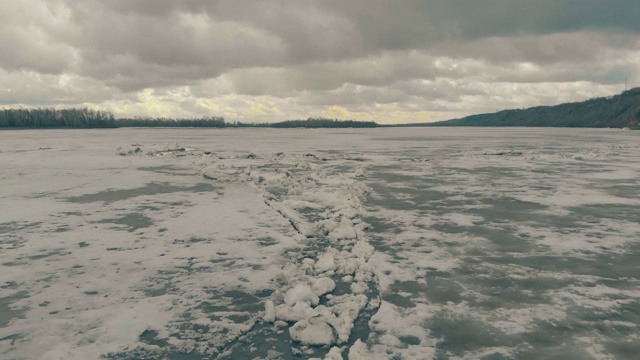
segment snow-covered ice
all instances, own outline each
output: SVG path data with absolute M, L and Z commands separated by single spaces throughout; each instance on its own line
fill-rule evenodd
M 632 358 L 640 352 L 640 222 L 640 141 L 636 132 L 614 130 L 401 128 L 395 129 L 145 129 L 2 131 L 0 135 L 0 359 L 256 359 L 331 359 Z

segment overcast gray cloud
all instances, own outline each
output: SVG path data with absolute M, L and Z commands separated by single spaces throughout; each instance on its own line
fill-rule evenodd
M 616 93 L 623 90 L 626 76 L 631 85 L 640 86 L 640 6 L 636 0 L 447 0 L 272 0 L 25 0 L 0 2 L 0 94 L 0 106 L 62 106 L 89 105 L 113 111 L 118 115 L 188 116 L 223 115 L 229 120 L 271 121 L 310 116 L 325 116 L 395 122 L 433 121 L 502 108 L 550 104 Z

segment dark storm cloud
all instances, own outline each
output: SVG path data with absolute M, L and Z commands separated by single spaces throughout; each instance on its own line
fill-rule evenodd
M 379 49 L 405 49 L 426 46 L 431 43 L 446 40 L 467 41 L 496 36 L 516 36 L 578 31 L 586 29 L 616 29 L 636 32 L 640 31 L 640 7 L 635 0 L 532 0 L 524 1 L 502 0 L 406 0 L 402 1 L 382 0 L 293 0 L 262 1 L 258 0 L 233 1 L 229 0 L 186 0 L 182 1 L 154 0 L 113 0 L 106 3 L 106 7 L 119 13 L 129 15 L 165 17 L 175 12 L 207 13 L 218 19 L 236 21 L 266 29 L 284 39 L 296 48 L 315 45 L 306 41 L 311 37 L 321 43 L 322 36 L 331 36 L 331 26 L 335 27 L 358 48 Z M 330 33 L 311 34 L 310 30 L 325 30 Z M 335 43 L 331 47 L 340 48 L 343 44 Z
M 640 8 L 635 1 L 567 0 L 541 0 L 531 1 L 487 0 L 422 1 L 360 0 L 235 1 L 227 0 L 134 0 L 88 1 L 66 0 L 73 26 L 78 33 L 67 37 L 38 40 L 33 34 L 25 33 L 20 25 L 3 30 L 0 45 L 16 50 L 0 58 L 1 65 L 6 69 L 22 67 L 42 72 L 63 72 L 70 60 L 59 48 L 66 47 L 77 50 L 82 61 L 78 72 L 128 91 L 157 86 L 188 84 L 194 80 L 215 77 L 234 69 L 257 67 L 284 68 L 318 63 L 319 73 L 326 62 L 345 61 L 345 70 L 349 67 L 348 61 L 386 52 L 419 50 L 444 56 L 483 57 L 491 61 L 530 61 L 539 62 L 570 61 L 597 56 L 600 47 L 594 45 L 591 38 L 582 34 L 539 38 L 534 35 L 602 29 L 633 32 L 640 31 Z M 289 79 L 294 89 L 338 87 L 347 81 L 369 85 L 370 76 L 359 80 L 356 72 L 328 70 L 328 76 L 298 75 Z M 605 34 L 593 37 L 600 44 L 608 42 Z M 331 79 L 342 75 L 343 80 Z
M 384 0 L 318 1 L 300 0 L 296 1 L 152 0 L 67 1 L 73 12 L 73 22 L 84 32 L 80 41 L 72 44 L 80 49 L 84 60 L 82 74 L 106 81 L 125 90 L 135 90 L 146 87 L 189 83 L 195 79 L 215 77 L 233 69 L 257 67 L 286 67 L 317 62 L 351 60 L 390 51 L 410 51 L 416 49 L 446 56 L 483 57 L 491 61 L 523 61 L 546 62 L 583 60 L 597 56 L 603 42 L 608 42 L 605 35 L 596 36 L 596 41 L 582 34 L 575 36 L 535 37 L 539 35 L 600 29 L 635 32 L 639 30 L 640 8 L 635 1 L 563 0 L 514 1 L 508 0 L 470 1 L 392 1 Z M 330 72 L 328 77 L 294 76 L 291 80 L 297 88 L 339 86 L 351 80 L 347 74 L 343 82 L 330 79 L 333 74 L 340 75 L 340 71 Z

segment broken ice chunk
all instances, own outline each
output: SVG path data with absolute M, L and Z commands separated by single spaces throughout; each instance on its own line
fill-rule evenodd
M 314 266 L 316 261 L 310 258 L 306 258 L 302 260 L 302 264 L 309 266 Z
M 302 320 L 293 325 L 289 330 L 290 335 L 293 340 L 308 345 L 329 345 L 334 342 L 335 338 L 333 330 L 323 317 L 319 316 L 317 317 L 313 317 L 309 319 Z
M 329 238 L 333 240 L 349 239 L 353 239 L 357 238 L 357 234 L 353 225 L 352 221 L 345 217 L 343 217 L 341 221 L 339 226 L 329 233 Z
M 276 316 L 275 311 L 275 307 L 273 301 L 269 300 L 265 303 L 265 312 L 263 316 L 263 319 L 268 322 L 274 322 Z
M 342 349 L 338 347 L 332 347 L 328 354 L 326 355 L 325 360 L 341 360 L 343 359 L 342 354 Z
M 367 242 L 363 240 L 359 240 L 356 244 L 353 249 L 352 252 L 355 256 L 360 256 L 366 258 L 367 258 L 371 257 L 375 249 L 373 246 L 372 246 Z
M 367 345 L 359 339 L 353 344 L 349 350 L 348 359 L 351 360 L 367 360 L 372 359 L 372 355 L 369 351 Z
M 312 286 L 312 289 L 315 294 L 319 296 L 332 292 L 335 288 L 336 286 L 335 282 L 331 279 L 327 277 L 323 277 L 316 279 Z
M 277 306 L 275 310 L 277 319 L 282 320 L 289 322 L 294 322 L 298 321 L 317 315 L 317 312 L 312 309 L 307 303 L 303 302 L 298 302 L 292 307 L 284 304 Z
M 288 291 L 284 297 L 285 303 L 291 306 L 299 302 L 304 302 L 313 306 L 317 305 L 319 301 L 319 297 L 306 285 L 302 284 L 298 284 Z
M 367 285 L 361 282 L 354 282 L 356 283 L 351 283 L 350 287 L 351 291 L 355 294 L 361 294 L 367 291 L 368 288 Z
M 321 272 L 330 271 L 335 269 L 336 267 L 334 256 L 334 252 L 328 251 L 327 252 L 321 255 L 315 265 L 315 267 L 316 271 Z M 332 250 L 336 251 L 334 249 L 330 249 L 328 250 Z

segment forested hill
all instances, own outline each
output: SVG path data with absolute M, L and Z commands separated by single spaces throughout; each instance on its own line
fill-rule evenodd
M 462 118 L 428 124 L 428 126 L 509 126 L 538 127 L 584 127 L 607 128 L 639 128 L 640 114 L 640 88 L 634 88 L 615 96 L 604 98 L 596 98 L 581 102 L 567 103 L 554 106 L 541 106 L 519 110 L 506 110 L 494 113 L 474 115 Z

